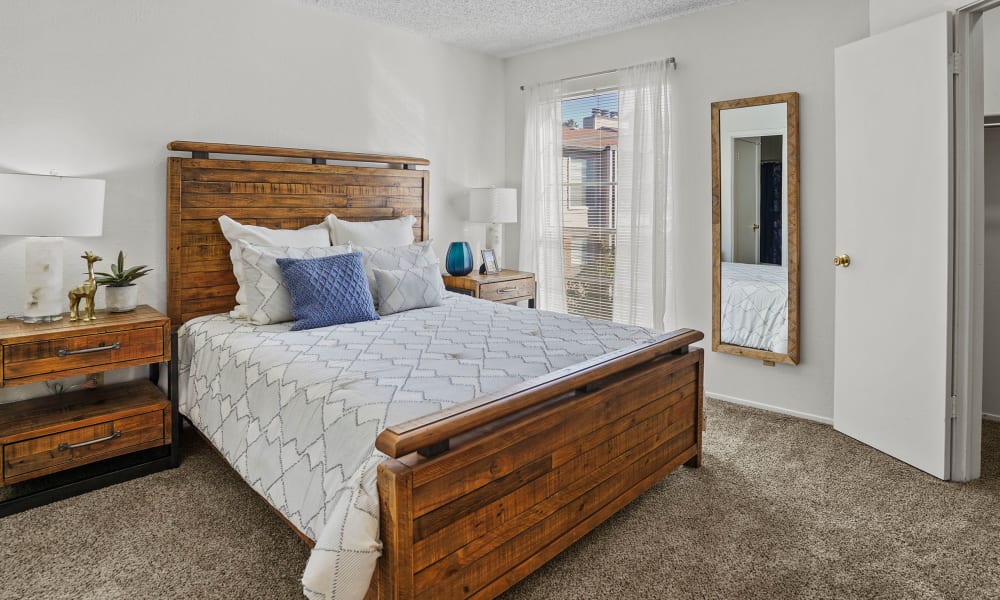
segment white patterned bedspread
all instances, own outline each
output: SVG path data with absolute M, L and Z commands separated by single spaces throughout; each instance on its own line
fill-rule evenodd
M 722 262 L 721 291 L 721 341 L 725 343 L 783 353 L 788 352 L 788 298 L 787 269 L 782 266 Z
M 251 486 L 316 543 L 303 575 L 304 592 L 310 599 L 361 599 L 367 590 L 381 546 L 378 531 L 377 465 L 386 457 L 374 449 L 375 438 L 384 428 L 651 338 L 655 332 L 639 328 L 505 305 L 447 293 L 441 306 L 396 314 L 374 321 L 291 333 L 288 324 L 257 326 L 222 315 L 196 318 L 179 329 L 180 410 L 206 435 Z

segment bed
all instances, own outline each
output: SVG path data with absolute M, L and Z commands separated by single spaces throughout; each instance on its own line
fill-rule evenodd
M 787 271 L 783 266 L 721 262 L 721 339 L 723 343 L 764 350 L 781 354 L 788 353 L 788 282 Z
M 193 154 L 168 158 L 168 306 L 178 360 L 171 370 L 171 391 L 186 417 L 313 549 L 304 577 L 306 595 L 317 598 L 492 598 L 509 588 L 681 465 L 700 466 L 704 351 L 692 346 L 703 334 L 688 329 L 662 334 L 448 294 L 440 307 L 414 310 L 364 324 L 290 333 L 285 325 L 252 326 L 224 315 L 233 307 L 236 285 L 217 219 L 221 215 L 272 228 L 296 228 L 316 223 L 332 212 L 342 219 L 366 221 L 413 215 L 415 239 L 427 239 L 429 170 L 424 159 L 173 141 L 167 149 Z M 350 458 L 327 458 L 344 446 L 358 451 Z M 359 586 L 357 577 L 376 562 L 374 574 Z M 252 155 L 254 159 L 215 158 L 211 155 Z

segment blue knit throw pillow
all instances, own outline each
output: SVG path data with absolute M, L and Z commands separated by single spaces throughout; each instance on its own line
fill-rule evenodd
M 281 270 L 291 298 L 294 323 L 291 329 L 295 331 L 341 324 L 378 320 L 360 252 L 309 259 L 278 258 L 277 262 Z

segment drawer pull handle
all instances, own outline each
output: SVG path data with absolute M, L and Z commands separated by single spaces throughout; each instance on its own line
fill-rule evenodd
M 519 288 L 513 287 L 515 288 L 502 288 L 498 289 L 498 293 L 504 294 L 517 292 Z
M 75 350 L 60 349 L 56 352 L 58 357 L 64 357 L 74 355 L 84 354 L 105 351 L 121 349 L 121 345 L 118 341 L 109 346 L 101 346 L 87 349 Z
M 114 430 L 112 434 L 108 436 L 80 443 L 72 444 L 61 443 L 58 447 L 59 452 L 87 446 L 115 439 L 120 437 L 122 433 L 120 430 Z

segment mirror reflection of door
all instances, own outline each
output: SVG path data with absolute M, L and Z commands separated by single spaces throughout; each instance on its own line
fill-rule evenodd
M 733 159 L 734 247 L 734 262 L 758 264 L 759 248 L 760 164 L 761 145 L 759 136 L 753 138 L 734 138 Z
M 783 135 L 766 135 L 752 137 L 734 138 L 733 159 L 734 248 L 733 263 L 783 265 L 782 250 L 783 246 L 782 187 Z

